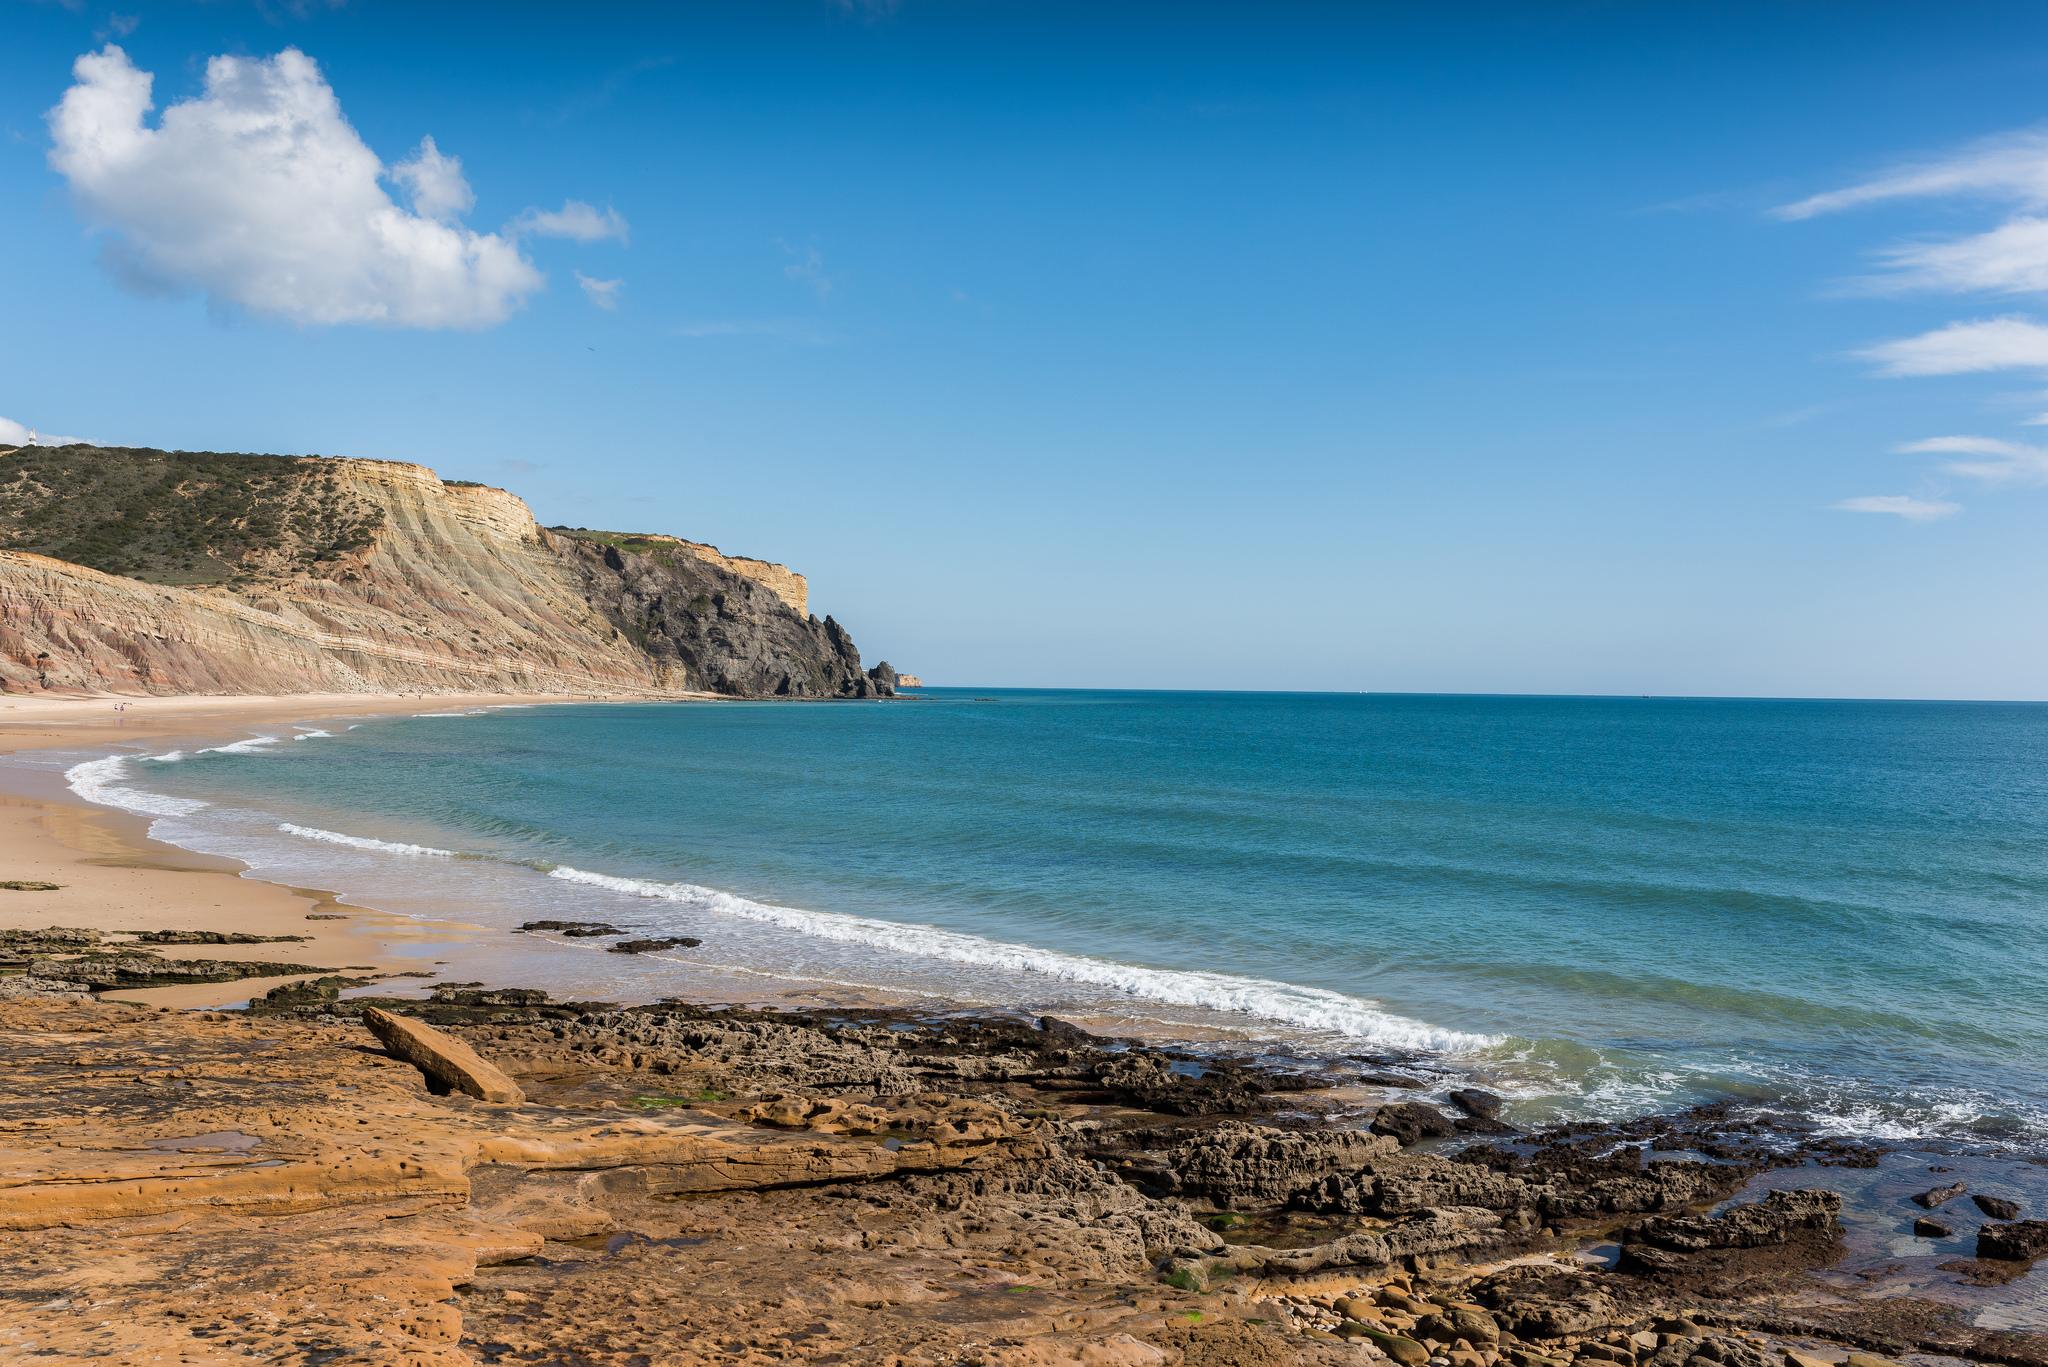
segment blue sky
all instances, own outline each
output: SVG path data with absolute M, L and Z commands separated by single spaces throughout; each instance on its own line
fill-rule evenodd
M 771 1 L 674 7 L 425 6 L 0 0 L 0 419 L 111 443 L 404 458 L 522 492 L 544 522 L 675 532 L 796 565 L 865 650 L 940 681 L 979 684 L 2040 698 L 2048 693 L 2048 377 L 2048 18 L 2039 5 L 1375 6 Z

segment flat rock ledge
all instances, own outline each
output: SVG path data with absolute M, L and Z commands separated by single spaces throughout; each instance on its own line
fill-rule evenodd
M 1838 1259 L 1844 1226 L 1834 1194 L 1816 1187 L 1759 1194 L 1749 1180 L 1801 1160 L 1743 1147 L 1744 1130 L 1708 1110 L 1440 1151 L 1313 1118 L 1349 1114 L 1344 1094 L 1320 1098 L 1310 1079 L 1000 1015 L 712 1010 L 679 1003 L 620 1011 L 546 1002 L 538 992 L 446 987 L 443 996 L 276 1014 L 170 1011 L 85 999 L 0 1003 L 0 1362 L 247 1363 L 660 1367 L 826 1362 L 894 1367 L 1665 1367 L 1889 1367 L 1909 1352 L 2019 1367 L 2048 1367 L 2048 1334 L 1976 1327 L 1970 1309 L 1809 1276 Z M 2021 1220 L 1986 1227 L 1999 1267 L 2021 1276 L 2047 1226 Z M 1860 1156 L 1816 1142 L 1813 1172 Z M 356 1012 L 386 1047 L 368 1048 Z

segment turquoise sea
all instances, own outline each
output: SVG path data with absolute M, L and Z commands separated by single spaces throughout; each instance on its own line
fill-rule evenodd
M 257 875 L 336 890 L 389 911 L 447 910 L 504 930 L 537 916 L 597 919 L 704 942 L 645 959 L 529 937 L 541 975 L 586 993 L 653 998 L 720 974 L 760 986 L 796 980 L 1239 1033 L 1261 1047 L 1334 1058 L 1420 1051 L 1510 1090 L 1522 1116 L 1609 1115 L 1715 1097 L 1810 1118 L 1832 1131 L 1884 1137 L 1948 1136 L 2033 1147 L 2048 1137 L 2048 706 L 1867 702 L 933 690 L 922 701 L 881 704 L 572 705 L 284 727 L 211 751 L 90 761 L 72 772 L 74 788 L 155 815 L 160 838 L 248 860 Z

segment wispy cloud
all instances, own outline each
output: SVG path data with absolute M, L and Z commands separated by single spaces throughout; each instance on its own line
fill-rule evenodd
M 544 122 L 558 126 L 594 112 L 608 105 L 642 75 L 674 66 L 677 59 L 671 55 L 652 55 L 616 69 L 604 76 L 596 85 L 571 95 L 547 115 L 540 116 Z
M 1970 194 L 2018 202 L 2031 207 L 2048 209 L 2048 127 L 2003 134 L 1978 141 L 1949 153 L 1901 165 L 1862 181 L 1778 207 L 1773 213 L 1784 220 L 1797 220 L 1896 199 Z
M 1760 420 L 1759 425 L 1766 428 L 1779 429 L 1801 426 L 1841 409 L 1846 405 L 1841 401 L 1825 401 L 1770 415 Z
M 786 242 L 777 243 L 792 260 L 784 268 L 784 276 L 794 282 L 808 286 L 822 300 L 830 296 L 835 287 L 835 282 L 827 272 L 821 251 L 815 245 L 799 250 Z
M 1904 444 L 1896 449 L 1905 454 L 1937 454 L 1969 458 L 1944 461 L 1939 468 L 1946 473 L 1994 484 L 2048 485 L 2048 448 L 1996 438 L 1962 435 L 1929 438 Z
M 2048 295 L 2048 124 L 1981 140 L 1948 152 L 1899 165 L 1845 186 L 1782 205 L 1772 212 L 1781 219 L 1796 221 L 1902 199 L 1959 199 L 1999 206 L 1997 222 L 1981 231 L 1897 242 L 1876 252 L 1879 272 L 1855 282 L 1866 293 L 1917 291 L 1959 295 Z M 2048 326 L 2024 314 L 1954 321 L 1936 329 L 1874 345 L 1855 353 L 1888 377 L 1955 376 L 2017 370 L 2048 372 Z M 1995 437 L 1957 435 L 1914 440 L 1894 449 L 1905 454 L 1943 456 L 1940 472 L 1990 485 L 2048 485 L 2048 449 Z M 1835 504 L 1836 508 L 1922 520 L 1952 515 L 1959 507 L 1951 501 L 1876 494 Z M 2034 421 L 2048 425 L 2048 412 Z
M 1834 510 L 1887 515 L 1918 522 L 1935 520 L 1951 516 L 1960 511 L 1960 505 L 1952 502 L 1919 498 L 1905 495 L 1869 495 L 1845 499 L 1831 505 Z
M 1797 220 L 1898 199 L 1968 197 L 2010 206 L 2007 217 L 1990 230 L 1959 236 L 1908 241 L 1882 249 L 1876 255 L 1884 271 L 1856 282 L 1863 290 L 1998 294 L 2048 293 L 2048 128 L 2034 128 L 1975 143 L 1945 155 L 1902 166 L 1847 187 L 1784 205 L 1773 211 L 1780 219 Z
M 573 272 L 576 281 L 592 304 L 601 309 L 612 311 L 618 307 L 618 297 L 624 283 L 622 279 L 602 279 L 590 277 L 578 270 Z
M 902 0 L 828 0 L 830 7 L 844 14 L 857 17 L 868 22 L 878 22 L 892 17 L 900 11 Z
M 1933 376 L 2035 368 L 2048 369 L 2048 327 L 2021 316 L 2009 316 L 1955 323 L 1928 332 L 1866 348 L 1855 354 L 1877 363 L 1880 373 L 1891 376 Z
M 715 319 L 694 321 L 677 325 L 672 331 L 674 336 L 690 339 L 705 339 L 731 337 L 758 337 L 785 340 L 811 345 L 827 345 L 833 338 L 809 323 L 794 319 Z
M 627 221 L 611 206 L 601 210 L 583 201 L 566 200 L 560 210 L 527 209 L 512 224 L 513 232 L 520 234 L 564 238 L 586 243 L 614 239 L 624 243 L 629 240 L 630 230 Z

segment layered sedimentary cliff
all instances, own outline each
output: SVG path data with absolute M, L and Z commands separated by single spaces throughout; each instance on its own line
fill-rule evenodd
M 879 669 L 871 677 L 843 627 L 808 617 L 806 581 L 784 566 L 733 557 L 675 538 L 543 529 L 516 495 L 487 486 L 445 482 L 423 466 L 393 462 L 70 447 L 0 452 L 0 679 L 8 689 L 162 693 L 423 690 L 676 693 L 698 691 L 756 696 L 867 697 L 891 691 Z

